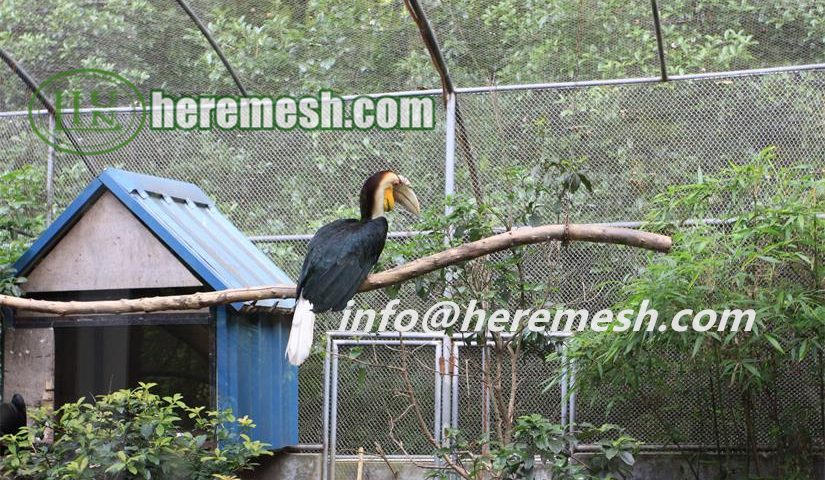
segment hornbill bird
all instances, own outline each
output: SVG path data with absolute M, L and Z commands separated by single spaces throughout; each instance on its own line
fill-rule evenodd
M 26 425 L 27 421 L 26 406 L 24 399 L 20 394 L 15 393 L 10 403 L 3 403 L 0 406 L 0 434 L 4 435 L 9 434 L 14 434 L 18 433 L 19 429 Z
M 301 365 L 310 354 L 316 312 L 342 311 L 376 263 L 384 247 L 389 225 L 383 213 L 393 210 L 396 203 L 417 216 L 420 212 L 420 206 L 417 198 L 406 178 L 390 170 L 384 170 L 374 174 L 365 181 L 360 193 L 360 219 L 339 219 L 323 226 L 316 232 L 309 244 L 297 285 L 297 299 L 286 354 L 291 364 Z

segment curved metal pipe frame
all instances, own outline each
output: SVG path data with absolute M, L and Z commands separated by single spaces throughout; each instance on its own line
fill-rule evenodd
M 0 48 L 0 58 L 6 63 L 9 68 L 26 86 L 44 107 L 48 113 L 50 118 L 50 133 L 52 136 L 56 133 L 54 127 L 55 121 L 56 109 L 54 105 L 38 88 L 39 83 L 15 60 L 4 49 Z M 94 175 L 97 173 L 95 168 L 91 164 L 88 158 L 82 152 L 82 150 L 73 135 L 68 130 L 64 132 L 80 156 L 87 169 Z M 53 151 L 49 154 L 53 157 Z
M 240 79 L 226 57 L 209 30 L 184 0 L 175 0 L 201 32 L 217 55 L 232 78 L 242 96 L 247 96 L 247 92 Z

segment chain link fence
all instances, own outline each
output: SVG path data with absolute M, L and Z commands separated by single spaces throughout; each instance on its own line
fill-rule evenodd
M 783 163 L 825 165 L 825 71 L 812 69 L 759 75 L 703 78 L 675 82 L 469 92 L 458 95 L 484 190 L 494 191 L 503 170 L 514 165 L 529 168 L 547 161 L 578 158 L 594 183 L 594 193 L 568 213 L 572 222 L 632 222 L 644 218 L 651 198 L 668 187 L 714 172 L 731 163 L 744 164 L 765 146 L 775 145 Z M 355 211 L 357 190 L 368 172 L 391 167 L 413 179 L 423 205 L 437 205 L 444 196 L 446 112 L 439 108 L 436 130 L 416 132 L 380 131 L 358 132 L 164 132 L 145 130 L 128 146 L 105 155 L 83 158 L 58 151 L 50 162 L 48 148 L 35 136 L 25 115 L 6 113 L 0 116 L 3 168 L 32 164 L 44 169 L 53 165 L 53 183 L 43 188 L 53 193 L 52 213 L 59 213 L 102 167 L 113 166 L 195 182 L 216 199 L 222 210 L 289 274 L 296 278 L 311 233 L 324 222 Z M 711 394 L 706 375 L 679 370 L 684 363 L 672 358 L 672 375 L 651 380 L 649 399 L 632 402 L 612 402 L 609 390 L 578 400 L 577 420 L 598 423 L 607 421 L 628 427 L 628 432 L 651 444 L 667 444 L 678 438 L 685 445 L 712 445 L 706 420 L 693 408 Z M 609 307 L 622 280 L 644 268 L 647 254 L 615 245 L 529 246 L 528 276 L 555 283 L 554 303 L 598 310 Z M 385 397 L 390 379 L 368 370 L 353 374 L 352 394 L 340 403 L 340 418 L 350 426 L 339 438 L 339 452 L 353 454 L 358 446 L 369 448 L 377 441 L 387 445 L 386 430 L 363 419 L 386 420 L 368 409 L 381 406 L 368 400 Z M 800 366 L 782 377 L 787 387 L 760 400 L 761 443 L 768 444 L 769 421 L 780 420 L 769 412 L 810 410 L 818 403 L 813 369 Z M 323 360 L 315 355 L 301 368 L 300 419 L 302 444 L 319 445 L 322 436 Z M 558 395 L 537 382 L 523 385 L 519 399 L 524 412 L 556 412 Z M 481 406 L 468 394 L 461 405 L 461 420 L 478 427 Z M 724 430 L 723 441 L 729 448 L 743 445 L 742 425 L 731 424 L 713 427 Z M 401 287 L 401 308 L 428 308 L 411 286 Z M 468 167 L 462 160 L 456 167 L 456 191 L 469 193 Z M 337 327 L 339 316 L 323 314 L 317 323 L 317 336 Z M 363 305 L 381 305 L 390 299 L 383 290 L 358 297 Z M 401 213 L 390 218 L 392 232 L 412 229 L 412 220 Z M 554 368 L 540 362 L 528 367 L 532 378 L 546 378 Z M 736 391 L 716 400 L 725 408 L 736 409 Z M 405 444 L 411 453 L 426 454 L 428 449 L 410 438 Z M 661 398 L 657 383 L 683 393 L 674 398 Z M 466 371 L 476 371 L 477 355 L 468 352 Z M 471 392 L 479 383 L 466 380 L 464 388 Z M 717 212 L 730 212 L 730 205 L 718 204 Z M 665 423 L 679 432 L 663 431 Z
M 776 146 L 780 163 L 825 166 L 825 67 L 810 66 L 758 72 L 710 74 L 706 72 L 825 62 L 825 11 L 818 1 L 681 2 L 660 0 L 668 72 L 688 76 L 665 83 L 654 81 L 660 70 L 649 3 L 617 1 L 542 2 L 505 0 L 460 5 L 456 2 L 425 2 L 423 6 L 442 44 L 450 71 L 459 89 L 458 98 L 483 191 L 495 191 L 503 172 L 511 167 L 533 168 L 557 160 L 576 160 L 586 171 L 595 191 L 568 212 L 570 222 L 636 222 L 643 219 L 654 196 L 668 188 L 746 161 L 766 146 Z M 447 189 L 448 114 L 438 92 L 427 91 L 440 83 L 401 2 L 344 5 L 334 0 L 228 1 L 193 0 L 187 4 L 212 34 L 248 92 L 302 94 L 324 87 L 342 94 L 412 90 L 433 97 L 438 108 L 434 131 L 154 131 L 146 128 L 127 146 L 104 155 L 83 157 L 61 152 L 52 153 L 32 131 L 25 110 L 30 94 L 11 70 L 0 70 L 0 163 L 5 170 L 29 164 L 54 173 L 44 187 L 44 214 L 57 215 L 101 169 L 111 166 L 195 182 L 216 200 L 222 211 L 285 271 L 296 278 L 312 232 L 325 222 L 356 212 L 358 189 L 367 174 L 389 167 L 412 179 L 423 206 L 440 204 Z M 97 67 L 122 72 L 144 92 L 160 87 L 170 94 L 238 94 L 238 85 L 177 1 L 83 3 L 52 1 L 0 4 L 0 47 L 12 52 L 37 80 L 72 67 Z M 706 372 L 685 371 L 682 359 L 663 351 L 670 374 L 650 379 L 645 399 L 615 402 L 621 392 L 602 391 L 577 399 L 575 417 L 580 421 L 617 423 L 650 445 L 713 446 L 716 429 L 725 447 L 740 448 L 744 444 L 743 427 L 735 423 L 738 393 L 712 385 Z M 648 254 L 616 245 L 529 246 L 528 276 L 555 284 L 553 303 L 597 310 L 611 306 L 621 281 L 643 269 Z M 397 388 L 397 379 L 378 370 L 341 361 L 345 391 L 338 417 L 345 427 L 335 444 L 342 456 L 381 443 L 389 454 L 400 453 L 397 440 L 388 437 L 386 412 L 399 406 L 386 394 Z M 777 411 L 816 425 L 814 410 L 820 401 L 813 365 L 794 365 L 781 378 L 782 387 L 758 400 L 759 444 L 771 444 L 770 424 L 784 420 Z M 323 357 L 314 354 L 300 369 L 300 443 L 317 446 L 323 440 Z M 535 357 L 525 360 L 519 412 L 541 412 L 556 421 L 561 413 L 560 394 L 542 383 L 556 368 Z M 466 347 L 458 420 L 472 434 L 480 432 L 484 407 L 478 400 L 480 352 Z M 725 425 L 708 425 L 695 406 L 712 401 L 731 413 Z M 431 454 L 404 419 L 397 427 L 408 454 Z M 457 156 L 455 192 L 470 193 L 470 175 L 466 156 Z M 410 284 L 399 291 L 400 308 L 428 308 Z M 430 370 L 415 369 L 422 398 L 435 398 Z M 316 324 L 316 339 L 337 326 L 341 317 L 324 313 Z M 359 296 L 360 305 L 383 305 L 390 297 L 381 290 Z M 392 233 L 413 229 L 413 220 L 400 213 L 390 219 Z M 370 353 L 389 363 L 395 353 L 390 346 L 375 346 Z M 719 203 L 715 212 L 728 214 L 735 206 Z M 420 348 L 421 364 L 433 354 Z M 534 81 L 569 83 L 523 85 Z

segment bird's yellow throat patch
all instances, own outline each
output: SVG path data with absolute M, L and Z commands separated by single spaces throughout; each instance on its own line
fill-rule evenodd
M 393 191 L 392 187 L 385 189 L 384 198 L 384 211 L 391 211 L 394 207 L 394 200 Z

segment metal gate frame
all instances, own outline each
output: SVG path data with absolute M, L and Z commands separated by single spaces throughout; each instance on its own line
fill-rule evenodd
M 322 480 L 335 479 L 337 427 L 339 347 L 349 345 L 398 345 L 403 344 L 416 346 L 431 345 L 435 348 L 434 360 L 435 372 L 434 376 L 435 392 L 434 431 L 441 430 L 442 397 L 439 393 L 445 380 L 443 372 L 440 368 L 440 360 L 444 358 L 444 346 L 443 337 L 435 336 L 428 334 L 405 334 L 403 338 L 395 332 L 356 335 L 352 332 L 344 331 L 329 331 L 327 335 L 327 343 L 324 367 L 323 440 L 322 446 L 323 450 Z
M 575 419 L 575 409 L 576 393 L 573 387 L 575 379 L 574 366 L 567 366 L 566 339 L 571 337 L 571 333 L 563 332 L 551 332 L 549 336 L 560 340 L 557 346 L 557 352 L 560 353 L 562 367 L 560 385 L 560 423 L 572 432 L 574 427 Z M 453 407 L 452 428 L 458 428 L 458 415 L 459 393 L 458 383 L 459 373 L 458 366 L 453 378 L 454 382 L 452 399 Z M 465 337 L 460 334 L 454 334 L 451 339 L 446 340 L 452 342 L 455 350 L 454 357 L 457 366 L 460 349 L 470 347 L 463 341 Z M 486 410 L 488 417 L 492 414 L 489 406 L 491 400 L 489 390 L 485 388 L 483 401 L 487 406 Z M 502 333 L 502 338 L 510 339 L 513 335 Z M 482 364 L 486 361 L 485 350 L 482 350 Z M 494 340 L 488 339 L 487 346 L 494 346 Z M 490 425 L 491 418 L 487 418 L 487 424 Z M 473 347 L 479 347 L 474 343 Z
M 458 428 L 460 388 L 459 379 L 459 360 L 461 348 L 466 347 L 461 334 L 446 335 L 420 332 L 395 332 L 357 333 L 349 331 L 328 331 L 324 363 L 323 441 L 322 446 L 322 480 L 335 479 L 335 465 L 338 458 L 350 460 L 352 456 L 338 456 L 336 450 L 338 418 L 339 350 L 341 346 L 361 345 L 416 346 L 430 345 L 434 347 L 434 377 L 435 387 L 433 432 L 440 442 L 445 442 L 444 427 Z M 571 429 L 575 420 L 575 392 L 570 388 L 574 381 L 574 372 L 564 367 L 566 363 L 566 342 L 560 341 L 559 346 L 563 367 L 560 385 L 561 424 Z M 490 416 L 490 390 L 485 388 L 484 403 L 488 405 L 486 412 Z M 559 331 L 551 336 L 564 340 L 570 335 Z M 406 455 L 387 455 L 392 459 L 408 459 Z M 433 456 L 433 461 L 438 465 L 439 459 Z M 506 338 L 511 338 L 511 334 L 501 334 Z M 488 339 L 488 345 L 492 345 L 492 339 Z

